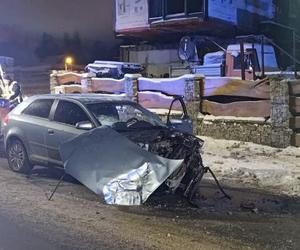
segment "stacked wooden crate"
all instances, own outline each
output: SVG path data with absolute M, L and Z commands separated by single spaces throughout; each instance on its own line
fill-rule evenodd
M 292 141 L 292 145 L 295 146 L 300 147 L 300 80 L 289 81 L 290 97 L 290 109 L 292 116 L 290 120 L 290 127 L 293 131 Z

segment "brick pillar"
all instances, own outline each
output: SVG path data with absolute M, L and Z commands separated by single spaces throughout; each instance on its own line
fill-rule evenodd
M 193 122 L 193 130 L 194 134 L 198 134 L 198 116 L 200 111 L 201 99 L 201 88 L 204 77 L 201 75 L 187 75 L 185 79 L 185 89 L 184 100 L 186 104 L 188 113 Z
M 129 97 L 132 101 L 137 102 L 138 102 L 138 78 L 142 76 L 138 74 L 127 74 L 125 75 L 124 92 L 126 93 L 127 97 Z
M 272 79 L 270 83 L 271 95 L 271 124 L 272 128 L 271 137 L 271 146 L 279 148 L 284 148 L 289 146 L 291 142 L 292 131 L 289 127 L 289 121 L 291 117 L 289 107 L 289 89 L 288 82 L 285 80 L 279 81 L 281 80 Z

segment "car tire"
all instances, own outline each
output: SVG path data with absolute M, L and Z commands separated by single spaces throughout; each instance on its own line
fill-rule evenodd
M 9 166 L 12 171 L 20 173 L 27 174 L 32 170 L 32 165 L 29 160 L 28 157 L 26 150 L 22 142 L 18 139 L 14 139 L 8 144 L 7 149 L 7 157 Z

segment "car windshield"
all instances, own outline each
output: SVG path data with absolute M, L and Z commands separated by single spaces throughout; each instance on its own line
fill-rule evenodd
M 110 102 L 108 103 L 98 103 L 88 104 L 87 107 L 92 114 L 97 118 L 101 125 L 106 126 L 112 127 L 113 129 L 120 130 L 128 129 L 145 128 L 164 127 L 165 125 L 159 118 L 158 116 L 145 109 L 138 105 L 133 103 L 124 103 Z

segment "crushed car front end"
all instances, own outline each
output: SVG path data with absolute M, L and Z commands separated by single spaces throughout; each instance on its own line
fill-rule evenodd
M 203 142 L 194 136 L 175 131 L 171 131 L 166 129 L 151 131 L 137 131 L 130 133 L 120 133 L 108 127 L 101 127 L 85 133 L 62 145 L 61 149 L 61 153 L 65 166 L 66 173 L 71 175 L 97 194 L 102 195 L 108 204 L 123 205 L 141 205 L 159 188 L 169 192 L 174 192 L 178 191 L 190 200 L 192 199 L 198 182 L 198 176 L 203 174 L 204 170 L 200 154 L 200 150 Z
M 192 200 L 198 183 L 205 172 L 200 153 L 203 141 L 191 134 L 171 128 L 164 124 L 157 116 L 133 102 L 108 102 L 104 103 L 91 103 L 86 106 L 99 122 L 101 126 L 80 135 L 61 145 L 60 152 L 66 172 L 74 177 L 94 192 L 104 196 L 106 203 L 121 205 L 139 205 L 145 202 L 157 189 L 172 193 L 179 192 L 190 200 Z

